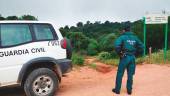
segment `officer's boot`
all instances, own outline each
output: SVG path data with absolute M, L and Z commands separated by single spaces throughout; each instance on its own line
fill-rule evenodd
M 117 89 L 112 89 L 112 92 L 116 94 L 120 94 L 120 91 L 115 90 Z
M 127 90 L 128 95 L 131 95 L 132 93 L 132 91 L 131 90 Z

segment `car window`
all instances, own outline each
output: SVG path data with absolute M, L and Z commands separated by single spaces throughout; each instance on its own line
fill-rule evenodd
M 1 35 L 1 46 L 9 46 L 16 45 L 24 43 L 31 41 L 32 41 L 32 38 L 30 30 L 28 25 L 26 24 L 1 24 L 1 31 L 0 29 Z
M 54 39 L 54 37 L 51 29 L 49 24 L 34 24 L 33 27 L 35 34 L 36 39 L 39 40 L 47 40 Z

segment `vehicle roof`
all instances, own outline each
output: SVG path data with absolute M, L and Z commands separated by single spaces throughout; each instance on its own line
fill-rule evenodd
M 29 20 L 3 20 L 1 21 L 0 22 L 1 23 L 50 23 L 51 24 L 53 22 L 43 21 L 35 21 L 31 20 L 33 21 Z

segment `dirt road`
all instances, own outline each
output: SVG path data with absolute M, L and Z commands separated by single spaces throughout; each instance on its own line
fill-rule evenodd
M 117 67 L 113 67 L 112 71 L 109 72 L 104 74 L 96 71 L 95 70 L 88 67 L 83 67 L 81 68 L 75 69 L 65 77 L 64 77 L 60 86 L 59 92 L 58 92 L 57 96 L 115 96 L 111 91 L 114 85 L 116 74 Z M 143 65 L 138 65 L 134 79 L 134 88 L 132 96 L 170 96 L 170 65 L 154 65 L 147 64 Z M 5 88 L 1 89 L 0 90 L 0 96 L 24 96 L 23 90 L 18 88 Z M 125 75 L 123 79 L 123 83 L 121 93 L 120 95 L 115 95 L 118 96 L 126 96 L 126 72 Z
M 110 72 L 105 74 L 97 72 L 87 67 L 83 67 L 78 70 L 77 69 L 68 74 L 68 76 L 64 78 L 59 91 L 58 96 L 114 96 L 111 90 L 113 88 L 115 80 L 117 68 L 112 68 L 114 69 Z M 137 67 L 136 74 L 134 78 L 134 86 L 133 95 L 131 96 L 170 96 L 170 66 L 166 65 L 151 65 L 148 64 L 144 65 L 138 65 Z M 123 83 L 121 93 L 119 96 L 126 96 L 126 78 L 127 76 L 125 72 L 125 75 L 123 79 Z

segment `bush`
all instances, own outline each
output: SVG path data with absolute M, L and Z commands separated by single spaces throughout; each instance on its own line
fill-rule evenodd
M 113 52 L 110 52 L 112 58 L 117 58 L 115 59 L 119 58 L 119 56 L 115 51 L 111 51 Z
M 72 57 L 72 62 L 73 64 L 81 66 L 84 65 L 84 57 L 80 55 L 74 53 Z
M 164 50 L 160 50 L 157 52 L 155 52 L 151 54 L 151 58 L 148 57 L 148 62 L 150 63 L 157 64 L 164 63 Z M 167 53 L 167 55 L 168 55 L 168 54 Z M 167 57 L 167 59 L 168 59 L 168 58 Z
M 145 62 L 147 62 L 147 61 L 146 57 L 140 57 L 136 58 L 136 64 L 141 64 Z
M 112 33 L 110 34 L 109 34 L 105 36 L 100 38 L 99 41 L 100 41 L 99 44 L 100 46 L 100 50 L 104 51 L 111 52 L 114 50 L 114 40 L 116 39 L 116 35 Z
M 90 43 L 88 45 L 87 51 L 88 55 L 94 56 L 95 55 L 98 53 L 98 48 L 99 46 L 96 40 L 92 39 L 90 39 Z
M 167 62 L 170 63 L 170 50 L 168 50 L 167 53 Z
M 101 52 L 100 54 L 99 52 L 98 59 L 101 60 L 106 60 L 111 59 L 112 56 L 111 55 L 109 52 Z
M 89 42 L 89 38 L 85 36 L 82 32 L 71 32 L 67 33 L 67 36 L 65 37 L 69 38 L 73 47 L 74 51 L 80 51 L 82 49 L 86 50 L 88 46 Z
M 90 64 L 89 63 L 89 67 L 93 69 L 96 69 L 97 65 L 94 63 Z
M 119 62 L 119 59 L 107 59 L 109 60 L 105 60 L 102 62 L 109 65 L 118 66 Z

